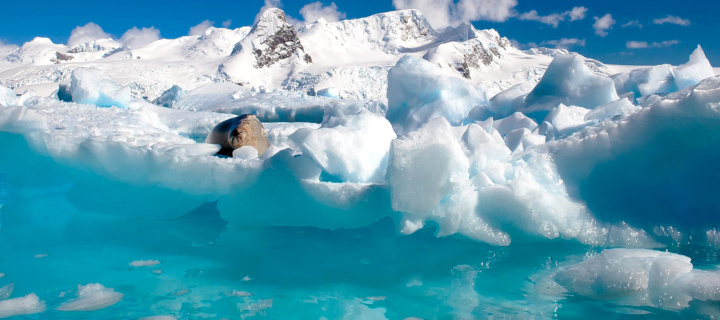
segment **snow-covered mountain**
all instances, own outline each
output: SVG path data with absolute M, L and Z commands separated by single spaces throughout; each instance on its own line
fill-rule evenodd
M 31 88 L 41 95 L 52 94 L 60 84 L 69 82 L 72 69 L 85 66 L 99 69 L 128 86 L 135 97 L 153 101 L 175 85 L 187 92 L 206 84 L 229 81 L 246 86 L 309 93 L 331 90 L 341 98 L 386 101 L 387 72 L 402 56 L 409 55 L 424 58 L 440 66 L 450 76 L 465 79 L 484 88 L 492 94 L 529 79 L 536 82 L 552 58 L 544 52 L 524 52 L 515 48 L 494 30 L 477 30 L 466 24 L 440 32 L 433 29 L 423 14 L 416 10 L 401 10 L 373 15 L 365 18 L 328 22 L 322 19 L 297 29 L 288 23 L 282 10 L 273 8 L 266 11 L 254 26 L 234 29 L 209 28 L 201 36 L 186 36 L 175 39 L 161 39 L 138 48 L 128 49 L 113 39 L 100 39 L 70 47 L 52 43 L 48 38 L 37 38 L 18 48 L 9 49 L 0 65 L 0 83 L 21 93 Z

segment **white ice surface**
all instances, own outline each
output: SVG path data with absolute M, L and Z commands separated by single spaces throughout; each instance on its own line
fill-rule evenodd
M 396 132 L 401 136 L 419 128 L 423 124 L 437 117 L 444 117 L 451 125 L 462 125 L 474 106 L 487 106 L 489 103 L 483 90 L 475 87 L 467 81 L 443 75 L 437 66 L 424 60 L 406 56 L 399 61 L 388 73 L 388 107 L 387 116 Z
M 672 309 L 686 308 L 691 300 L 714 301 L 720 300 L 720 273 L 716 270 L 700 270 L 694 269 L 689 257 L 677 254 L 641 249 L 610 249 L 593 256 L 582 262 L 559 269 L 555 276 L 555 280 L 572 294 L 603 300 L 614 299 L 620 304 L 642 306 L 649 305 Z
M 0 318 L 5 318 L 22 315 L 27 315 L 41 313 L 46 310 L 46 306 L 45 302 L 40 300 L 33 292 L 23 297 L 4 300 L 0 300 Z
M 93 311 L 102 309 L 114 305 L 121 301 L 124 296 L 122 293 L 116 292 L 111 288 L 107 288 L 100 284 L 96 283 L 92 283 L 84 286 L 78 284 L 77 298 L 66 301 L 56 308 L 60 311 Z

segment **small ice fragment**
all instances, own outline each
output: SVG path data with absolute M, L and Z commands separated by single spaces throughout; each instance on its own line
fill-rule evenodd
M 6 299 L 10 297 L 13 291 L 14 287 L 14 283 L 10 283 L 10 284 L 4 286 L 0 288 L 0 300 Z
M 61 304 L 56 310 L 63 311 L 93 311 L 102 309 L 113 305 L 123 300 L 124 294 L 115 291 L 111 288 L 106 288 L 102 285 L 98 283 L 92 283 L 84 286 L 78 285 L 78 297 L 67 301 Z
M 47 256 L 49 254 L 37 254 L 33 256 L 36 258 L 42 258 Z
M 155 269 L 151 271 L 154 274 L 159 275 L 163 273 L 163 270 L 161 269 Z
M 423 284 L 422 280 L 418 277 L 416 277 L 411 279 L 406 283 L 406 287 L 409 287 L 422 286 Z
M 243 281 L 247 281 L 245 282 L 250 281 L 254 279 L 249 277 L 250 276 L 246 276 L 241 280 Z
M 5 273 L 0 273 L 0 278 L 4 278 L 5 277 Z
M 225 295 L 229 297 L 231 296 L 238 297 L 247 297 L 252 296 L 255 294 L 245 291 L 234 290 L 231 292 L 225 292 Z
M 185 271 L 185 278 L 193 278 L 199 276 L 202 272 L 203 271 L 199 268 L 194 268 Z
M 160 264 L 161 262 L 157 260 L 136 260 L 138 261 L 134 261 L 129 264 L 130 266 L 137 267 L 152 266 Z
M 177 297 L 186 295 L 190 293 L 191 291 L 188 289 L 180 289 L 172 293 L 172 295 Z
M 243 146 L 233 151 L 232 156 L 233 154 L 233 158 L 240 159 L 249 160 L 254 159 L 258 157 L 258 150 L 255 148 L 251 146 Z
M 247 317 L 253 317 L 259 314 L 264 315 L 265 310 L 272 308 L 273 300 L 271 297 L 271 299 L 261 300 L 256 301 L 258 302 L 254 302 L 239 304 L 237 305 L 238 309 L 242 312 L 241 319 L 245 319 Z
M 26 315 L 44 312 L 47 309 L 44 301 L 39 300 L 38 296 L 32 293 L 27 296 L 0 301 L 0 318 L 5 318 L 20 315 Z

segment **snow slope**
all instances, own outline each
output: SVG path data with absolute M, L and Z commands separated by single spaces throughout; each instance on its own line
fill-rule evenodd
M 187 36 L 176 39 L 161 39 L 138 48 L 128 49 L 112 39 L 103 39 L 77 45 L 73 48 L 51 43 L 48 39 L 38 38 L 18 48 L 10 49 L 0 65 L 0 83 L 21 93 L 31 89 L 43 96 L 49 95 L 57 89 L 59 84 L 68 82 L 73 69 L 84 66 L 97 68 L 130 87 L 134 97 L 154 101 L 175 84 L 187 92 L 206 84 L 229 81 L 251 87 L 264 87 L 269 90 L 281 88 L 289 91 L 308 92 L 331 88 L 338 91 L 341 98 L 384 101 L 385 97 L 387 71 L 404 55 L 423 57 L 441 66 L 449 76 L 469 79 L 494 94 L 520 82 L 537 81 L 552 58 L 539 52 L 523 52 L 514 48 L 494 30 L 476 30 L 468 24 L 440 32 L 433 30 L 423 15 L 418 10 L 403 10 L 378 14 L 369 17 L 329 23 L 321 19 L 297 30 L 285 21 L 284 12 L 274 9 L 266 12 L 254 26 L 235 29 L 208 28 L 202 36 Z

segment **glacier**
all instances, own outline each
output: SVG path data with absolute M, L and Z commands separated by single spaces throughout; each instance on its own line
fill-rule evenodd
M 332 23 L 322 20 L 295 29 L 279 9 L 269 9 L 254 26 L 235 29 L 209 28 L 203 35 L 160 40 L 136 49 L 123 48 L 108 38 L 70 48 L 37 39 L 13 50 L 0 66 L 0 317 L 64 319 L 70 316 L 114 319 L 284 318 L 377 319 L 573 318 L 593 313 L 593 317 L 708 318 L 720 316 L 719 207 L 715 200 L 719 176 L 713 169 L 720 156 L 720 80 L 699 46 L 682 66 L 663 65 L 613 73 L 608 65 L 562 50 L 518 50 L 493 30 L 476 30 L 468 24 L 436 32 L 417 10 L 403 10 Z M 263 154 L 242 147 L 229 156 L 217 156 L 219 146 L 203 142 L 215 124 L 246 112 L 262 120 L 272 147 Z M 72 55 L 72 60 L 51 62 L 54 52 Z

